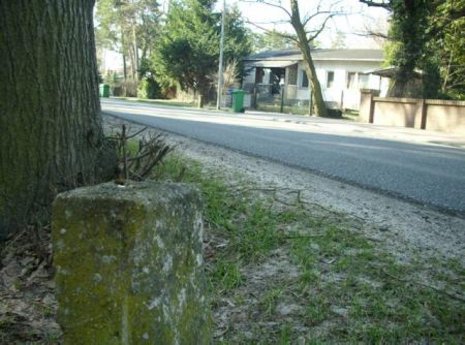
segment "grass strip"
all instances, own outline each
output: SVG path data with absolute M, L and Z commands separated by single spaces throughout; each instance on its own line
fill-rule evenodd
M 204 171 L 199 163 L 172 154 L 155 172 L 156 178 L 195 183 L 202 192 L 205 204 L 206 244 L 207 269 L 212 297 L 212 307 L 215 318 L 215 343 L 222 344 L 426 344 L 465 344 L 465 268 L 463 262 L 436 258 L 425 258 L 419 253 L 408 253 L 408 260 L 402 262 L 377 243 L 365 237 L 359 229 L 367 224 L 354 225 L 352 219 L 335 212 L 324 217 L 314 213 L 297 202 L 287 205 L 277 204 L 275 199 L 253 192 L 260 189 L 243 179 L 231 183 L 220 176 L 214 177 Z

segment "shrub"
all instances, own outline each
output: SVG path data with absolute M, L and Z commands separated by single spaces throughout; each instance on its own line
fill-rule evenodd
M 137 93 L 137 98 L 151 99 L 162 98 L 160 85 L 159 85 L 157 81 L 150 77 L 144 77 L 139 83 Z

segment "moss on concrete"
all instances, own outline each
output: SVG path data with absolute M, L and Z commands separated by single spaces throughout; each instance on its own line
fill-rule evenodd
M 58 319 L 64 329 L 65 344 L 206 344 L 210 343 L 209 316 L 202 262 L 202 229 L 200 200 L 197 192 L 187 185 L 142 182 L 123 187 L 110 183 L 60 194 L 55 201 L 53 209 L 53 230 L 54 262 L 56 267 L 57 297 L 60 305 Z

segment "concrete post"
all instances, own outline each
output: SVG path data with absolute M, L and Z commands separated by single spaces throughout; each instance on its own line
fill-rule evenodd
M 415 116 L 416 121 L 415 122 L 415 128 L 424 129 L 426 129 L 427 115 L 427 107 L 425 99 L 419 99 L 417 103 L 417 108 Z
M 208 305 L 205 294 L 205 280 L 203 275 L 201 203 L 197 192 L 189 186 L 180 184 L 163 184 L 147 181 L 123 186 L 112 183 L 78 189 L 60 194 L 54 202 L 52 231 L 57 294 L 59 304 L 58 321 L 64 330 L 64 343 L 72 345 L 167 344 L 210 344 L 210 335 Z
M 379 95 L 379 90 L 364 89 L 360 89 L 361 97 L 359 115 L 359 121 L 366 123 L 373 123 L 374 119 L 374 109 L 375 105 L 373 99 L 375 97 Z

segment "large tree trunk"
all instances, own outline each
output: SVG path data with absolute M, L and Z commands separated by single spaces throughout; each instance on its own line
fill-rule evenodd
M 290 0 L 291 8 L 291 23 L 297 35 L 299 43 L 298 44 L 303 56 L 305 64 L 305 71 L 310 82 L 311 90 L 310 98 L 313 102 L 313 106 L 318 116 L 327 116 L 327 109 L 324 101 L 320 84 L 316 72 L 311 54 L 310 47 L 304 25 L 302 23 L 298 4 L 297 0 Z
M 103 137 L 101 123 L 93 23 L 93 10 L 94 0 L 0 0 L 0 81 L 0 237 L 6 235 L 37 216 L 38 212 L 47 212 L 54 195 L 59 191 L 96 181 L 96 164 Z

